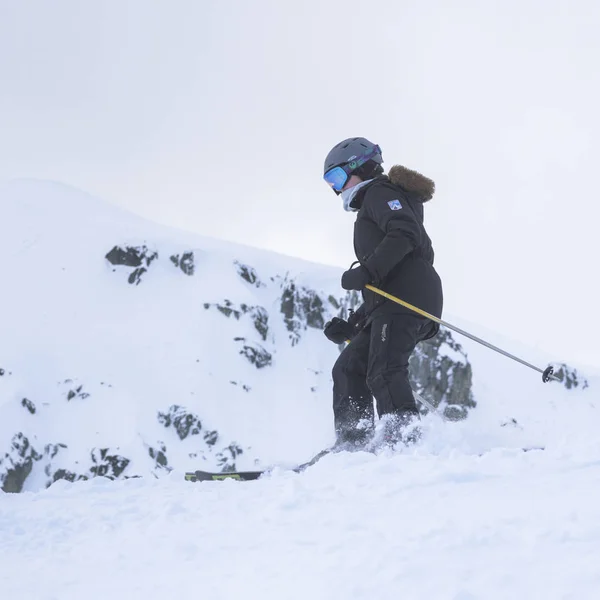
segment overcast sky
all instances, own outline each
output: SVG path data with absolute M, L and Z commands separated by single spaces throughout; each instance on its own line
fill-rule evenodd
M 411 1 L 155 0 L 49 1 L 0 0 L 0 179 L 31 176 L 69 183 L 151 219 L 206 234 L 342 267 L 352 263 L 352 218 L 321 179 L 323 158 L 333 144 L 349 136 L 364 136 L 381 145 L 386 168 L 399 162 L 436 180 L 437 194 L 426 208 L 426 223 L 436 251 L 436 265 L 444 281 L 446 311 L 548 350 L 558 358 L 600 363 L 598 310 L 599 204 L 595 177 L 600 159 L 600 3 L 594 0 Z

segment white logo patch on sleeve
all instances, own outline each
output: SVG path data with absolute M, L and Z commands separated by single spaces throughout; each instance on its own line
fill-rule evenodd
M 388 201 L 388 204 L 392 211 L 393 210 L 398 210 L 402 209 L 402 204 L 401 206 L 400 200 L 396 199 L 394 200 Z

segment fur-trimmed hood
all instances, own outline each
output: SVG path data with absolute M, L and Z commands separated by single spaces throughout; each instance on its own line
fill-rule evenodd
M 396 165 L 391 167 L 387 175 L 390 182 L 401 187 L 408 192 L 415 194 L 421 202 L 425 203 L 431 199 L 435 191 L 435 183 L 430 179 L 415 171 L 400 165 Z

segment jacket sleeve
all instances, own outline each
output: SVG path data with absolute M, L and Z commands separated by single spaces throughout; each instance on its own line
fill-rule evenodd
M 402 260 L 420 244 L 421 232 L 417 219 L 412 209 L 406 200 L 398 191 L 386 186 L 375 186 L 365 194 L 363 205 L 369 216 L 385 234 L 385 236 L 373 253 L 366 261 L 364 265 L 377 282 L 381 282 Z

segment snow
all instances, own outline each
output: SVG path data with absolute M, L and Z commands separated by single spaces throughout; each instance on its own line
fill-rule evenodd
M 0 205 L 6 217 L 0 223 L 3 292 L 0 299 L 0 366 L 14 374 L 0 378 L 0 449 L 16 430 L 49 442 L 65 442 L 69 447 L 57 456 L 68 469 L 91 447 L 117 447 L 132 460 L 131 473 L 143 476 L 115 482 L 100 478 L 72 483 L 60 480 L 46 489 L 43 470 L 34 471 L 23 494 L 0 494 L 0 586 L 2 597 L 38 600 L 208 598 L 216 599 L 409 599 L 460 600 L 520 598 L 595 599 L 600 595 L 600 443 L 597 393 L 600 370 L 577 364 L 591 385 L 568 391 L 556 383 L 542 384 L 540 375 L 467 339 L 459 339 L 473 368 L 473 393 L 478 405 L 465 422 L 445 423 L 431 415 L 423 420 L 423 442 L 400 453 L 329 455 L 301 475 L 279 468 L 256 482 L 185 482 L 184 472 L 199 465 L 188 456 L 194 445 L 156 423 L 155 412 L 183 403 L 228 441 L 236 440 L 248 450 L 238 465 L 301 463 L 332 440 L 329 371 L 338 350 L 313 329 L 303 332 L 297 345 L 282 342 L 289 336 L 282 323 L 274 323 L 265 345 L 274 351 L 275 370 L 258 370 L 239 355 L 231 340 L 240 333 L 260 339 L 246 315 L 236 321 L 203 309 L 203 303 L 230 301 L 274 308 L 274 278 L 288 276 L 339 298 L 338 270 L 179 232 L 142 220 L 71 188 L 44 182 L 11 182 L 0 187 Z M 111 268 L 102 258 L 114 244 L 146 244 L 165 257 L 193 249 L 198 258 L 195 277 L 187 277 L 163 259 L 151 265 L 140 286 L 126 284 L 127 272 Z M 550 357 L 526 344 L 444 314 L 445 319 L 541 367 L 569 357 Z M 168 445 L 172 471 L 156 479 L 146 449 L 160 439 Z M 236 272 L 235 259 L 252 266 L 267 285 L 258 288 L 243 281 Z M 66 393 L 79 385 L 91 396 L 67 401 Z M 39 413 L 32 415 L 19 404 L 24 396 L 33 401 Z M 524 453 L 522 447 L 544 446 Z M 215 467 L 208 458 L 202 468 Z
M 182 481 L 179 472 L 159 480 L 139 479 L 111 483 L 100 479 L 72 484 L 60 482 L 43 492 L 0 496 L 0 579 L 5 597 L 66 600 L 113 598 L 144 599 L 207 597 L 215 599 L 260 598 L 316 599 L 345 598 L 415 599 L 596 598 L 600 584 L 599 456 L 576 460 L 550 452 L 494 450 L 480 457 L 454 452 L 440 458 L 420 453 L 377 457 L 364 453 L 328 457 L 301 475 L 281 471 L 261 481 L 241 483 L 232 481 L 192 484 Z

